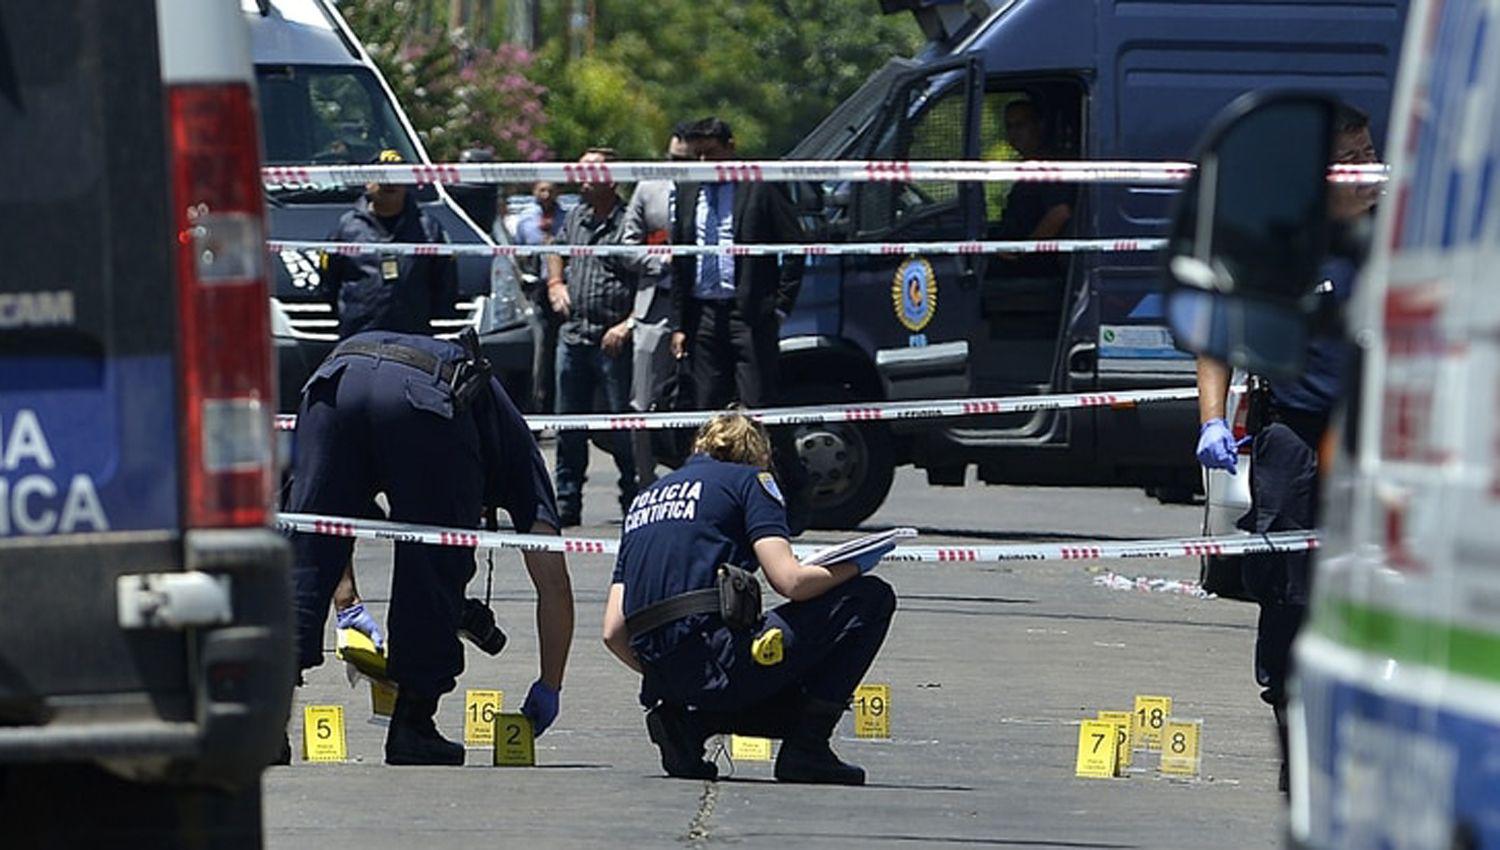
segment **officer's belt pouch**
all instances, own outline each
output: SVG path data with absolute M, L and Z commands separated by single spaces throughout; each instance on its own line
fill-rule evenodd
M 761 619 L 762 603 L 762 593 L 760 583 L 753 574 L 734 565 L 724 564 L 718 568 L 717 584 L 720 610 L 723 621 L 733 630 L 744 630 L 752 627 Z

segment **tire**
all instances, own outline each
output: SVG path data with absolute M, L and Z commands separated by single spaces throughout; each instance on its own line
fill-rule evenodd
M 820 423 L 795 426 L 793 439 L 807 475 L 808 527 L 826 529 L 853 529 L 879 509 L 888 495 L 894 476 L 894 453 L 889 429 L 882 423 Z M 806 384 L 792 387 L 786 393 L 787 405 L 826 404 L 851 399 L 848 389 L 842 385 Z
M 7 792 L 0 799 L 0 847 L 23 847 L 39 850 L 86 847 L 95 850 L 149 847 L 158 850 L 212 847 L 216 850 L 258 850 L 263 846 L 262 796 L 259 778 L 237 791 L 138 783 L 122 779 L 92 765 L 76 764 L 11 765 Z

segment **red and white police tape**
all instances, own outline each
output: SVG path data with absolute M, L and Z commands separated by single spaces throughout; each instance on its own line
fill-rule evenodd
M 1186 181 L 1196 169 L 1192 163 L 1163 161 L 883 161 L 774 161 L 561 163 L 416 163 L 412 164 L 271 166 L 262 169 L 263 182 L 270 186 L 394 184 L 503 184 L 547 181 L 571 183 L 598 182 L 632 183 L 647 180 L 710 182 L 916 182 L 921 181 L 1052 182 L 1116 184 L 1176 184 Z M 1367 165 L 1334 165 L 1329 170 L 1330 181 L 1348 183 L 1384 183 L 1388 172 L 1384 164 Z
M 1061 543 L 1023 543 L 980 545 L 949 544 L 929 546 L 898 546 L 881 560 L 905 563 L 976 563 L 1018 561 L 1060 561 L 1169 558 L 1302 551 L 1318 548 L 1318 539 L 1314 533 L 1299 531 L 1256 535 L 1132 540 L 1124 541 L 1104 540 Z M 618 538 L 581 538 L 457 529 L 374 520 L 331 517 L 296 513 L 280 513 L 275 521 L 279 531 L 300 532 L 351 538 L 475 548 L 503 548 L 571 554 L 617 554 Z M 798 543 L 793 550 L 803 558 L 822 546 Z
M 743 411 L 747 415 L 767 426 L 855 422 L 870 422 L 945 418 L 1101 407 L 1129 408 L 1139 404 L 1197 399 L 1197 387 L 1177 387 L 1164 389 L 1068 394 L 1033 395 L 767 408 Z M 553 430 L 624 431 L 699 427 L 725 411 L 684 411 L 634 414 L 576 414 L 527 416 L 526 421 L 533 431 Z M 277 414 L 275 430 L 296 430 L 296 416 L 292 414 Z
M 303 240 L 268 240 L 268 252 L 299 251 L 319 251 L 330 254 L 354 256 L 364 255 L 518 257 L 557 255 L 566 257 L 697 256 L 714 254 L 736 256 L 843 256 L 972 255 L 1001 253 L 1040 254 L 1148 252 L 1164 249 L 1168 240 L 1160 238 L 1085 239 L 879 243 L 664 245 L 492 245 L 481 243 L 356 243 Z

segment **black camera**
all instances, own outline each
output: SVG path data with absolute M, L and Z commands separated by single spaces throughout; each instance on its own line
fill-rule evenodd
M 493 613 L 487 605 L 477 599 L 469 598 L 465 600 L 458 633 L 486 653 L 495 657 L 503 650 L 507 642 L 507 636 L 497 625 Z

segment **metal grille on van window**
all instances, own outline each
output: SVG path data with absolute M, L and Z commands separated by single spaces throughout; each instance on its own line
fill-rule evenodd
M 284 310 L 290 325 L 297 335 L 312 339 L 332 341 L 337 340 L 338 321 L 334 313 L 333 306 L 325 302 L 291 302 L 278 300 L 278 304 Z M 454 317 L 432 319 L 430 323 L 435 336 L 446 338 L 455 337 L 466 327 L 476 324 L 481 303 L 477 300 L 466 300 L 454 303 Z

